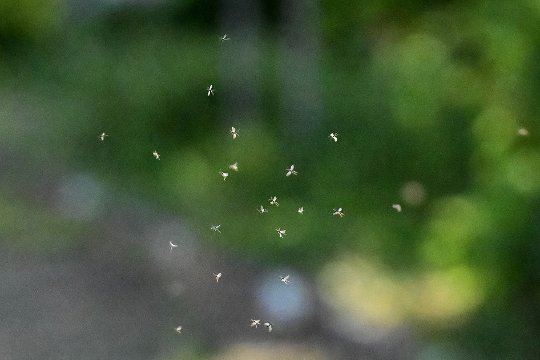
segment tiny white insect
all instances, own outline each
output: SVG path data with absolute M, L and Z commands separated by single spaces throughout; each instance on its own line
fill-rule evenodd
M 219 171 L 220 175 L 222 176 L 224 181 L 226 180 L 226 179 L 229 175 L 229 173 L 225 172 Z
M 338 137 L 338 133 L 330 133 L 329 138 L 330 138 L 335 142 L 339 141 L 338 140 L 337 135 Z
M 169 242 L 170 248 L 170 252 L 172 252 L 172 249 L 178 247 L 178 246 L 177 244 L 173 244 L 170 240 Z
M 289 169 L 286 169 L 286 175 L 287 177 L 291 175 L 297 175 L 298 173 L 298 172 L 294 170 L 294 165 L 291 165 Z
M 104 132 L 101 134 L 100 133 L 99 139 L 102 141 L 104 141 L 106 136 L 107 138 L 109 135 Z
M 212 84 L 206 89 L 207 91 L 207 96 L 214 95 L 215 87 L 214 89 Z
M 518 134 L 521 136 L 527 136 L 529 135 L 529 131 L 525 128 L 522 128 L 518 129 Z
M 273 325 L 271 323 L 267 322 L 266 321 L 263 325 L 268 328 L 269 333 L 270 332 L 272 331 L 272 327 Z
M 180 334 L 181 334 L 182 328 L 182 326 L 177 326 L 175 329 L 176 332 Z
M 271 205 L 279 206 L 279 203 L 277 201 L 277 196 L 274 196 L 269 199 Z
M 393 208 L 398 212 L 401 212 L 402 210 L 402 208 L 400 204 L 393 204 L 392 207 Z
M 286 277 L 280 276 L 281 280 L 281 282 L 282 282 L 287 285 L 290 283 L 289 277 L 291 276 L 289 275 L 284 276 Z
M 220 232 L 219 227 L 222 225 L 212 225 L 211 227 L 211 231 L 212 229 L 213 231 L 221 233 L 221 230 Z
M 262 206 L 264 205 L 259 205 L 261 206 L 257 209 L 259 213 L 263 214 L 268 212 L 269 211 Z
M 282 238 L 287 235 L 286 232 L 286 230 L 284 229 L 279 228 L 275 230 L 277 231 L 280 238 Z
M 250 327 L 255 327 L 257 328 L 260 324 L 260 319 L 251 319 L 251 323 Z
M 229 169 L 236 171 L 238 171 L 238 162 L 234 162 L 236 163 L 229 165 Z
M 304 207 L 301 207 L 297 210 L 299 214 L 303 214 L 304 210 Z
M 222 276 L 222 273 L 221 272 L 217 274 L 213 273 L 214 277 L 216 278 L 216 282 L 219 282 L 219 280 Z
M 224 34 L 221 38 L 220 36 L 220 40 L 223 42 L 224 41 L 227 41 L 231 39 L 226 35 L 228 34 Z
M 230 133 L 231 133 L 233 139 L 236 139 L 239 135 L 238 131 L 239 129 L 234 128 L 236 127 L 231 127 Z
M 343 211 L 342 213 L 342 208 L 337 208 L 339 209 L 333 209 L 333 215 L 338 215 L 336 216 L 343 217 L 344 215 Z
M 160 160 L 160 154 L 156 151 L 158 150 L 154 150 L 153 153 L 152 153 L 155 159 Z

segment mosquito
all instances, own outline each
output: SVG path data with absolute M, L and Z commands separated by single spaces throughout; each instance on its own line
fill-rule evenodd
M 339 209 L 333 209 L 333 215 L 338 215 L 336 216 L 343 217 L 344 215 L 343 211 L 342 213 L 342 208 L 337 208 Z
M 392 207 L 393 208 L 398 212 L 401 212 L 402 210 L 402 208 L 400 204 L 393 204 Z
M 268 322 L 265 322 L 263 325 L 268 328 L 268 331 L 271 332 L 272 330 L 272 324 Z
M 286 277 L 280 276 L 281 280 L 281 282 L 282 282 L 287 285 L 290 283 L 289 277 L 291 276 L 289 275 L 284 276 Z
M 229 169 L 236 171 L 238 171 L 238 162 L 234 162 L 236 163 L 229 165 Z
M 269 199 L 271 205 L 279 206 L 279 203 L 277 201 L 277 196 L 274 196 Z
M 258 319 L 251 319 L 251 323 L 250 327 L 254 327 L 257 328 L 260 324 L 260 320 Z
M 169 241 L 170 249 L 170 251 L 171 253 L 173 248 L 177 248 L 179 246 L 176 244 L 172 243 L 172 241 Z
M 228 34 L 224 34 L 221 38 L 220 36 L 220 40 L 223 42 L 224 41 L 227 41 L 231 39 L 226 35 Z
M 238 129 L 234 128 L 236 127 L 231 127 L 230 133 L 231 133 L 233 139 L 235 139 L 239 136 Z
M 182 326 L 177 326 L 175 329 L 175 331 L 179 334 L 181 334 L 182 328 Z
M 260 207 L 256 210 L 261 214 L 263 214 L 268 212 L 269 211 L 262 206 L 264 205 L 260 205 Z
M 219 227 L 222 225 L 212 225 L 211 227 L 211 231 L 212 229 L 213 231 L 221 233 L 221 230 L 220 232 Z
M 153 153 L 152 153 L 155 159 L 160 160 L 160 154 L 156 151 L 158 150 L 154 150 Z
M 291 165 L 289 169 L 286 169 L 286 175 L 287 177 L 291 175 L 297 175 L 298 173 L 298 172 L 294 170 L 294 165 Z
M 106 136 L 107 138 L 109 135 L 104 132 L 101 134 L 100 133 L 99 139 L 102 141 L 104 141 Z
M 206 89 L 207 91 L 207 96 L 214 95 L 215 87 L 214 89 L 212 84 Z
M 300 207 L 297 211 L 299 214 L 303 214 L 304 212 L 304 207 Z
M 282 238 L 287 235 L 286 232 L 286 230 L 285 229 L 277 228 L 279 229 L 275 229 L 278 233 L 279 237 Z
M 220 175 L 222 176 L 224 181 L 226 180 L 226 179 L 229 175 L 229 173 L 225 172 L 219 171 Z
M 330 138 L 335 142 L 339 141 L 338 140 L 337 135 L 338 137 L 338 133 L 330 133 L 329 138 Z
M 222 276 L 222 273 L 221 272 L 217 274 L 213 273 L 214 277 L 216 278 L 216 282 L 219 282 L 219 280 Z

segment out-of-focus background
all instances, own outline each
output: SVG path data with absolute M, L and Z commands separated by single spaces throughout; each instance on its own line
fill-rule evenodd
M 540 38 L 540 0 L 281 1 L 255 0 L 0 0 L 0 359 L 260 360 L 273 359 L 347 360 L 438 359 L 540 359 Z M 251 318 L 274 324 L 272 329 L 250 327 Z M 299 175 L 286 177 L 285 170 L 293 163 Z M 268 204 L 270 196 L 278 196 L 279 207 Z M 229 132 L 232 125 L 240 130 L 235 140 Z M 290 285 L 280 282 L 280 276 L 290 274 Z M 279 239 L 276 228 L 286 229 L 288 235 Z M 331 214 L 341 206 L 344 218 Z M 206 96 L 210 83 L 216 95 Z M 218 171 L 230 173 L 225 182 Z M 218 283 L 212 273 L 223 273 Z M 327 136 L 338 133 L 337 143 Z M 228 168 L 237 161 L 238 172 Z M 270 212 L 258 213 L 261 204 Z

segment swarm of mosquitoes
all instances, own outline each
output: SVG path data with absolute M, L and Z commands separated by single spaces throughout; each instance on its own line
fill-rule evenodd
M 293 163 L 289 168 L 285 169 L 285 176 L 288 177 L 292 175 L 296 176 L 298 173 Z M 239 137 L 239 129 L 233 126 L 229 131 L 234 141 Z M 209 97 L 215 95 L 216 90 L 213 84 L 211 84 L 206 88 L 207 96 Z M 284 238 L 287 234 L 287 230 L 280 227 L 275 230 L 280 238 Z M 284 276 L 280 276 L 280 280 L 283 284 L 288 285 L 291 283 L 289 274 Z M 251 319 L 250 327 L 258 328 L 261 323 L 261 319 Z M 343 208 L 338 208 L 333 210 L 332 214 L 340 217 L 344 217 Z M 279 204 L 277 196 L 273 196 L 268 199 L 270 205 L 279 206 Z M 273 324 L 269 322 L 264 322 L 262 325 L 267 328 L 268 332 L 272 332 L 273 328 Z M 333 132 L 328 136 L 333 142 L 338 142 L 338 134 Z M 229 165 L 229 169 L 236 172 L 239 171 L 238 162 Z M 212 274 L 218 284 L 222 276 L 222 272 L 212 273 Z M 256 210 L 261 214 L 268 213 L 268 209 L 262 205 Z M 221 233 L 220 229 L 221 225 L 213 225 L 209 228 L 214 232 Z M 226 181 L 230 173 L 219 170 L 220 176 Z M 169 241 L 170 253 L 179 246 L 170 241 Z M 151 153 L 156 160 L 160 160 L 160 155 L 156 149 Z M 104 132 L 99 135 L 99 140 L 104 141 L 109 135 Z M 221 42 L 231 40 L 226 34 L 219 38 Z M 183 326 L 178 326 L 174 329 L 178 334 L 182 334 Z M 297 211 L 300 215 L 304 213 L 304 207 L 300 206 Z M 398 212 L 401 211 L 401 206 L 397 204 L 392 205 Z
M 292 175 L 296 176 L 299 174 L 293 163 L 285 171 L 285 176 L 289 177 Z M 331 214 L 340 218 L 345 216 L 343 208 L 339 207 L 332 210 Z M 234 141 L 239 137 L 239 129 L 233 126 L 229 131 Z M 275 229 L 279 238 L 283 239 L 287 234 L 287 230 L 280 227 Z M 214 96 L 216 89 L 212 83 L 206 89 L 207 97 Z M 517 129 L 517 134 L 524 137 L 529 136 L 529 131 L 524 127 Z M 280 280 L 283 284 L 287 285 L 291 284 L 290 275 L 280 276 Z M 261 319 L 251 319 L 250 323 L 250 327 L 258 328 L 261 324 Z M 327 137 L 332 141 L 338 143 L 338 132 L 331 132 Z M 268 200 L 270 205 L 279 206 L 278 200 L 277 196 L 271 196 Z M 228 166 L 228 169 L 238 173 L 239 170 L 238 161 Z M 269 322 L 263 322 L 262 325 L 271 333 L 273 329 L 273 324 Z M 223 276 L 222 272 L 212 273 L 217 284 Z M 402 210 L 402 206 L 396 203 L 390 206 L 399 214 Z M 257 210 L 260 214 L 264 214 L 270 211 L 261 204 Z M 210 229 L 217 233 L 221 233 L 220 224 L 216 225 L 211 225 Z M 220 176 L 226 181 L 230 173 L 219 170 Z M 231 40 L 226 33 L 220 37 L 220 43 Z M 98 136 L 99 140 L 103 142 L 109 135 L 104 132 Z M 160 160 L 160 155 L 156 149 L 151 153 L 156 160 Z M 169 241 L 170 253 L 179 245 Z M 179 334 L 182 334 L 183 326 L 178 326 L 173 329 Z M 304 212 L 304 207 L 302 206 L 296 210 L 301 216 Z

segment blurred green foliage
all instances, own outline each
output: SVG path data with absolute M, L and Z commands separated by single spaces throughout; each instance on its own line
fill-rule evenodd
M 0 39 L 15 42 L 41 39 L 44 36 L 60 30 L 63 23 L 65 5 L 63 0 L 4 0 L 0 2 Z
M 282 60 L 277 42 L 280 16 L 272 2 L 264 2 L 263 32 L 256 46 L 260 61 L 257 87 L 263 100 L 258 118 L 240 119 L 222 118 L 227 84 L 219 83 L 220 71 L 232 59 L 222 56 L 218 27 L 219 7 L 212 1 L 167 1 L 152 7 L 95 2 L 102 7 L 88 15 L 75 11 L 68 17 L 68 4 L 60 0 L 34 1 L 0 1 L 0 78 L 1 86 L 0 135 L 4 148 L 23 154 L 28 161 L 66 164 L 74 169 L 95 172 L 113 186 L 152 200 L 175 214 L 192 219 L 202 238 L 227 251 L 250 256 L 265 264 L 289 264 L 314 273 L 345 253 L 370 259 L 416 281 L 399 291 L 418 292 L 425 300 L 435 293 L 453 296 L 449 318 L 444 316 L 444 307 L 433 306 L 435 315 L 411 305 L 410 314 L 433 337 L 462 344 L 477 357 L 536 359 L 540 322 L 540 249 L 539 241 L 540 150 L 539 125 L 540 67 L 540 2 L 532 0 L 500 1 L 436 1 L 320 2 L 320 79 L 323 122 L 307 139 L 286 131 L 287 125 L 276 109 L 283 95 L 278 70 Z M 9 223 L 26 212 L 17 205 L 2 203 L 3 232 L 17 232 Z M 276 194 L 281 205 L 261 217 L 255 209 Z M 52 231 L 64 225 L 39 214 L 35 224 Z M 217 172 L 237 161 L 241 170 L 224 182 Z M 285 179 L 284 171 L 293 162 L 300 176 Z M 222 223 L 223 235 L 216 236 L 207 231 L 212 223 Z M 335 207 L 343 207 L 347 215 L 341 220 L 330 215 Z M 227 133 L 231 125 L 240 128 L 240 137 L 233 141 Z M 217 87 L 216 97 L 206 97 L 205 88 L 212 83 Z M 407 184 L 426 194 L 409 198 Z M 326 139 L 331 130 L 341 134 L 338 144 Z M 282 242 L 274 231 L 280 226 L 289 233 Z M 394 213 L 390 204 L 401 201 L 403 213 Z M 111 135 L 104 143 L 96 141 L 102 130 Z M 156 148 L 163 158 L 157 163 L 150 154 Z M 528 128 L 530 136 L 518 136 L 520 127 Z M 295 210 L 302 205 L 306 210 L 301 217 Z M 400 299 L 399 292 L 390 291 L 392 299 Z M 243 40 L 230 33 L 231 42 Z

